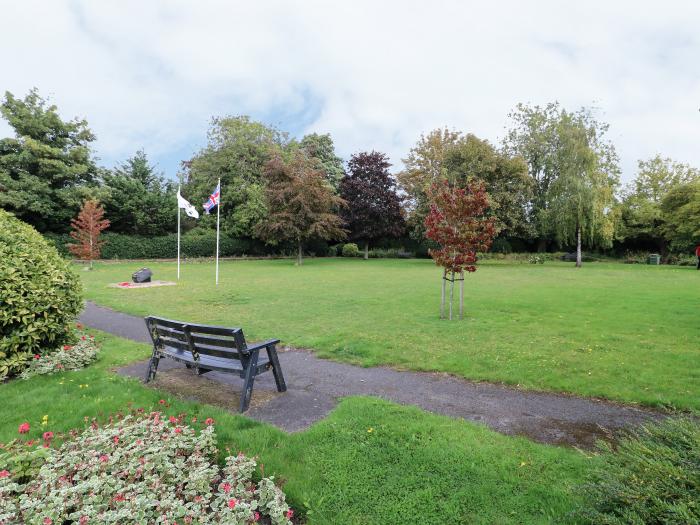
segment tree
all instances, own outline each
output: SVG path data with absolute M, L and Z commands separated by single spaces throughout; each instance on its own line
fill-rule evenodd
M 692 251 L 693 247 L 700 244 L 700 179 L 696 179 L 690 182 L 679 184 L 670 189 L 663 198 L 660 206 L 663 221 L 662 232 L 675 251 L 680 252 Z
M 298 264 L 302 265 L 303 243 L 314 238 L 327 240 L 344 238 L 346 233 L 342 226 L 342 220 L 334 211 L 339 207 L 344 205 L 344 201 L 333 193 L 326 181 L 324 172 L 319 169 L 316 163 L 301 151 L 294 151 L 286 159 L 280 154 L 275 155 L 267 164 L 265 170 L 265 198 L 268 211 L 265 219 L 256 225 L 256 234 L 271 244 L 292 240 L 297 246 Z
M 437 243 L 439 248 L 430 250 L 430 255 L 443 270 L 441 313 L 441 318 L 444 318 L 446 280 L 451 282 L 450 289 L 449 320 L 452 320 L 452 311 L 455 274 L 459 274 L 460 288 L 460 319 L 463 318 L 463 291 L 464 271 L 475 272 L 478 253 L 487 251 L 497 232 L 494 218 L 485 215 L 490 202 L 482 181 L 475 179 L 466 182 L 464 189 L 457 187 L 446 181 L 436 182 L 432 187 L 430 193 L 430 210 L 425 220 L 427 238 Z
M 330 134 L 322 134 L 312 133 L 304 136 L 298 145 L 311 157 L 317 159 L 326 179 L 336 193 L 338 192 L 341 179 L 345 176 L 345 172 L 342 158 L 336 155 L 334 144 Z
M 287 135 L 273 128 L 252 120 L 246 116 L 213 118 L 208 135 L 208 145 L 191 159 L 183 164 L 183 173 L 186 183 L 183 192 L 196 202 L 197 197 L 203 204 L 213 190 L 219 178 L 226 193 L 222 193 L 221 228 L 234 236 L 253 237 L 258 223 L 266 216 L 264 181 L 265 168 L 270 159 L 285 149 L 289 142 Z M 201 224 L 215 226 L 215 217 L 204 215 L 200 221 Z
M 669 246 L 669 230 L 665 223 L 665 214 L 662 209 L 662 202 L 669 193 L 678 187 L 700 179 L 700 170 L 692 167 L 687 164 L 681 163 L 657 155 L 650 159 L 638 162 L 638 173 L 635 179 L 628 189 L 622 203 L 620 227 L 617 233 L 619 238 L 634 246 L 655 249 L 666 259 Z
M 396 237 L 402 234 L 405 228 L 400 199 L 396 192 L 396 184 L 388 169 L 391 165 L 386 154 L 373 151 L 358 153 L 352 156 L 348 164 L 349 173 L 340 181 L 340 194 L 347 204 L 341 211 L 341 216 L 350 232 L 350 239 L 364 242 L 364 258 L 368 259 L 369 243 L 385 237 Z
M 176 218 L 175 209 L 175 185 L 156 172 L 154 167 L 149 163 L 146 153 L 140 150 L 112 172 L 108 171 L 102 175 L 103 184 L 108 191 L 104 198 L 105 213 L 110 218 L 111 230 L 117 233 L 135 234 L 149 236 L 165 235 L 174 231 Z
M 74 119 L 66 122 L 60 117 L 56 105 L 49 105 L 34 88 L 24 99 L 17 99 L 8 91 L 0 106 L 0 112 L 14 130 L 16 137 L 0 139 L 0 206 L 10 211 L 22 220 L 34 226 L 41 232 L 64 232 L 70 220 L 81 206 L 79 186 L 91 182 L 97 170 L 91 156 L 90 145 L 95 139 L 85 120 Z
M 612 214 L 614 191 L 619 181 L 618 159 L 613 145 L 604 138 L 609 126 L 597 120 L 590 109 L 582 108 L 576 112 L 568 112 L 555 102 L 542 107 L 519 104 L 510 115 L 513 125 L 504 142 L 504 148 L 509 154 L 522 156 L 528 164 L 528 169 L 533 182 L 533 193 L 528 208 L 531 222 L 538 237 L 538 250 L 544 250 L 549 242 L 556 240 L 559 244 L 576 243 L 578 238 L 583 236 L 583 241 L 590 245 L 608 246 L 611 242 L 613 229 Z M 589 205 L 582 202 L 587 198 L 593 199 Z
M 443 161 L 445 176 L 449 182 L 463 188 L 468 180 L 477 179 L 482 181 L 489 196 L 489 213 L 496 218 L 496 226 L 501 236 L 530 238 L 534 233 L 527 217 L 527 210 L 531 196 L 532 180 L 528 174 L 527 165 L 521 156 L 512 157 L 492 146 L 488 141 L 480 139 L 472 134 L 467 134 L 448 148 L 445 153 Z
M 407 157 L 403 160 L 404 168 L 397 176 L 400 187 L 406 195 L 409 213 L 408 220 L 408 226 L 412 237 L 417 240 L 422 240 L 425 235 L 424 221 L 429 209 L 428 192 L 433 183 L 447 178 L 447 171 L 444 163 L 446 152 L 454 145 L 458 143 L 461 137 L 461 133 L 444 128 L 445 129 L 436 129 L 425 135 L 421 135 L 415 146 L 411 148 Z
M 102 231 L 109 227 L 110 221 L 104 218 L 104 209 L 96 200 L 86 200 L 83 205 L 76 219 L 71 220 L 71 226 L 73 230 L 69 234 L 77 243 L 68 245 L 68 250 L 81 260 L 90 260 L 90 269 L 92 269 L 92 264 L 94 259 L 99 259 L 102 245 L 105 243 L 99 238 Z

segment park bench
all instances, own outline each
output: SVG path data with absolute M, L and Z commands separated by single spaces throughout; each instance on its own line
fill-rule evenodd
M 287 390 L 275 347 L 279 340 L 271 340 L 247 345 L 242 329 L 187 323 L 150 316 L 145 318 L 146 324 L 153 343 L 153 352 L 145 377 L 146 384 L 155 377 L 160 359 L 164 357 L 183 363 L 200 375 L 211 371 L 238 374 L 244 381 L 240 404 L 240 412 L 245 412 L 248 408 L 252 393 L 254 380 L 256 376 L 272 369 L 279 393 Z M 266 350 L 266 355 L 259 355 L 262 349 Z

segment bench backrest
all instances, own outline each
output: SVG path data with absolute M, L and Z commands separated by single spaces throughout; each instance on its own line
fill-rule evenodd
M 157 346 L 171 347 L 192 352 L 194 358 L 198 360 L 200 354 L 242 360 L 249 355 L 242 328 L 229 328 L 225 327 L 195 324 L 149 316 L 145 320 L 154 343 Z

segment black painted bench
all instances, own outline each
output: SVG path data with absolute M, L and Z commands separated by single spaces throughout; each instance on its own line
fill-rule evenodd
M 287 390 L 275 347 L 279 340 L 270 340 L 259 343 L 247 344 L 242 329 L 188 323 L 149 316 L 144 318 L 153 342 L 153 352 L 145 377 L 146 383 L 155 378 L 160 359 L 166 357 L 185 364 L 189 368 L 193 368 L 198 375 L 213 371 L 237 374 L 245 380 L 240 404 L 240 412 L 245 412 L 248 408 L 252 393 L 254 380 L 256 376 L 272 369 L 279 393 Z M 259 355 L 262 349 L 266 349 L 266 355 Z

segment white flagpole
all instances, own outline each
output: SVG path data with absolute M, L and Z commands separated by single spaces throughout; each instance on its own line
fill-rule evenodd
M 177 278 L 179 282 L 180 276 L 180 214 L 180 206 L 178 200 L 177 207 L 178 212 L 177 223 L 177 230 L 178 228 L 177 235 Z M 180 186 L 178 186 L 178 197 L 180 194 Z
M 216 286 L 218 286 L 219 278 L 219 225 L 221 202 L 221 193 L 220 178 L 218 182 L 219 194 L 219 203 L 217 206 L 217 223 L 216 246 Z

